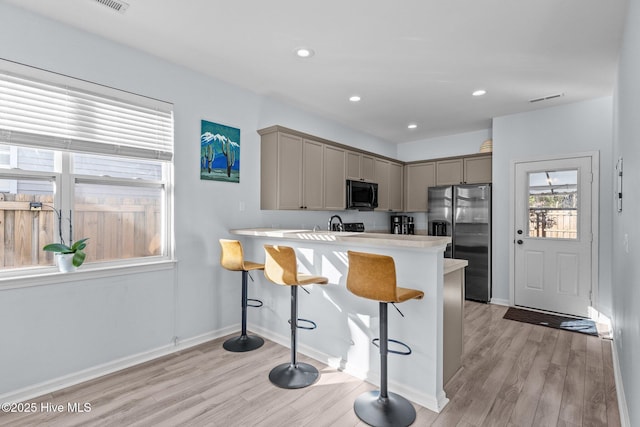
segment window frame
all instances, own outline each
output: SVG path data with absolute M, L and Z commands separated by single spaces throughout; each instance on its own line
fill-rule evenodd
M 5 128 L 0 122 L 0 144 L 10 147 L 10 164 L 0 167 L 0 179 L 46 179 L 52 181 L 54 186 L 53 206 L 57 209 L 67 213 L 74 208 L 74 190 L 77 182 L 105 185 L 119 185 L 127 187 L 152 187 L 161 189 L 161 254 L 104 261 L 87 260 L 83 266 L 72 275 L 58 272 L 56 265 L 42 265 L 10 268 L 0 270 L 0 289 L 64 282 L 117 275 L 159 270 L 175 267 L 174 204 L 174 134 L 173 105 L 164 101 L 143 96 L 102 85 L 0 59 L 0 77 L 24 79 L 27 85 L 53 85 L 79 99 L 95 98 L 97 103 L 103 101 L 117 109 L 130 109 L 136 117 L 135 111 L 155 115 L 150 121 L 159 123 L 156 139 L 138 139 L 133 133 L 127 133 L 133 139 L 105 139 L 99 128 L 86 128 L 96 130 L 96 140 L 89 133 L 48 136 L 31 130 L 28 126 L 12 130 L 10 121 Z M 159 162 L 162 168 L 162 179 L 127 178 L 74 174 L 72 157 L 74 153 Z M 38 148 L 54 152 L 54 171 L 23 170 L 17 167 L 16 147 Z M 11 117 L 13 106 L 21 109 L 22 97 L 15 91 L 7 98 L 10 104 L 0 104 Z M 69 221 L 63 220 L 62 227 L 65 240 L 69 234 Z M 59 240 L 56 226 L 55 241 Z M 31 93 L 30 89 L 26 89 L 24 94 Z M 74 239 L 85 237 L 73 235 Z M 85 117 L 88 110 L 82 110 Z
M 154 266 L 161 269 L 166 267 L 167 263 L 172 265 L 175 261 L 172 214 L 173 210 L 172 179 L 173 162 L 157 160 L 162 164 L 163 180 L 150 180 L 142 179 L 73 174 L 72 152 L 49 150 L 54 152 L 54 171 L 36 171 L 17 169 L 0 169 L 0 179 L 23 179 L 46 180 L 52 182 L 54 186 L 54 207 L 63 212 L 73 211 L 75 200 L 74 188 L 77 183 L 83 183 L 101 185 L 114 185 L 127 187 L 150 188 L 161 189 L 161 216 L 162 254 L 103 261 L 93 261 L 89 259 L 83 265 L 75 274 L 81 271 L 94 272 L 104 272 L 95 277 L 102 277 L 111 276 L 112 269 L 133 268 L 133 272 L 140 271 L 155 270 Z M 6 280 L 15 279 L 39 278 L 49 274 L 61 274 L 55 265 L 41 266 L 33 266 L 19 267 L 0 270 L 0 288 L 6 288 Z M 69 236 L 69 221 L 62 220 L 62 236 Z M 59 240 L 55 232 L 55 242 Z M 81 236 L 73 236 L 75 240 Z

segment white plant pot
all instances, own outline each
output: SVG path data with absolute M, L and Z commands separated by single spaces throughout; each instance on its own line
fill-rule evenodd
M 56 253 L 55 257 L 56 259 L 56 263 L 58 266 L 60 272 L 66 273 L 71 272 L 75 272 L 77 268 L 72 263 L 74 255 L 73 253 L 69 254 Z

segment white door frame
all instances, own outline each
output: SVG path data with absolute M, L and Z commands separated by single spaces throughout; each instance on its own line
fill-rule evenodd
M 509 242 L 510 246 L 509 255 L 509 306 L 515 307 L 515 206 L 516 194 L 515 175 L 516 163 L 522 163 L 540 161 L 561 160 L 579 157 L 591 157 L 591 161 L 593 180 L 591 188 L 592 188 L 591 228 L 593 236 L 591 251 L 592 262 L 591 264 L 592 290 L 591 301 L 592 305 L 589 309 L 589 316 L 593 318 L 597 317 L 597 308 L 599 305 L 599 289 L 598 270 L 599 260 L 598 256 L 599 248 L 599 198 L 600 188 L 599 173 L 600 169 L 599 166 L 600 160 L 598 151 L 586 152 L 558 155 L 535 157 L 510 161 L 510 181 L 509 186 L 510 190 L 509 217 Z

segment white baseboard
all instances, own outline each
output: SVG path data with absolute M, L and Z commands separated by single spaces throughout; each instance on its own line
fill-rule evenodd
M 320 352 L 309 346 L 299 343 L 297 348 L 298 352 L 336 369 L 379 387 L 380 382 L 379 373 L 370 370 L 364 371 L 356 367 L 352 366 L 342 358 L 333 356 Z M 441 412 L 449 400 L 443 390 L 438 396 L 433 396 L 399 383 L 390 380 L 388 383 L 390 389 L 411 401 L 437 413 Z M 290 337 L 276 334 L 271 331 L 255 326 L 251 328 L 253 332 L 263 337 L 279 344 L 285 347 L 290 347 Z
M 612 339 L 611 343 L 612 349 L 612 354 L 614 373 L 615 382 L 617 397 L 621 422 L 621 427 L 631 427 L 628 407 L 626 401 L 623 382 L 620 367 L 616 344 Z
M 36 384 L 0 395 L 0 403 L 7 403 L 22 402 L 90 380 L 109 374 L 164 356 L 207 342 L 232 333 L 239 330 L 239 324 L 234 326 L 207 333 L 163 346 L 106 363 Z
M 510 306 L 509 300 L 502 299 L 496 298 L 492 298 L 490 302 L 492 304 L 500 305 L 505 306 Z

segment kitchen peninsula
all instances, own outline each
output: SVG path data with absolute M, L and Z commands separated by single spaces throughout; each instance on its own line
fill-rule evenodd
M 299 351 L 317 360 L 379 385 L 379 362 L 378 349 L 370 343 L 378 334 L 378 303 L 352 295 L 346 288 L 348 265 L 347 251 L 351 250 L 392 256 L 395 261 L 398 286 L 423 290 L 425 299 L 406 302 L 399 307 L 404 317 L 395 310 L 389 310 L 389 337 L 404 342 L 412 348 L 412 354 L 405 356 L 390 354 L 389 359 L 389 390 L 400 394 L 412 401 L 436 412 L 441 411 L 448 401 L 443 388 L 444 382 L 459 369 L 462 346 L 462 312 L 465 260 L 443 259 L 444 249 L 450 241 L 449 237 L 338 232 L 257 228 L 229 230 L 231 234 L 243 241 L 246 259 L 264 259 L 264 243 L 295 247 L 299 263 L 299 272 L 329 277 L 329 286 L 306 286 L 310 293 L 299 292 L 299 316 L 317 323 L 317 330 L 299 332 Z M 263 275 L 254 275 L 255 284 L 249 290 L 251 297 L 264 301 L 264 308 L 249 311 L 250 330 L 288 347 L 289 326 L 288 322 L 289 292 L 267 281 Z

